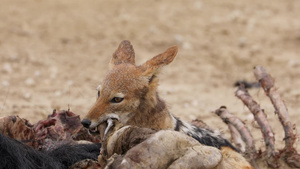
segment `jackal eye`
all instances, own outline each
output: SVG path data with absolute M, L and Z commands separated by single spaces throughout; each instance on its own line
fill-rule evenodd
M 101 85 L 98 85 L 97 89 L 96 87 L 97 93 L 97 100 L 100 96 Z
M 118 97 L 114 97 L 110 102 L 114 103 L 118 103 L 122 102 L 124 98 Z

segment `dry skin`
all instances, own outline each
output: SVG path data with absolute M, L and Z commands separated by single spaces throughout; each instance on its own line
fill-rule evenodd
M 245 1 L 227 0 L 219 1 L 215 0 L 155 1 L 137 1 L 47 0 L 0 0 L 0 116 L 17 114 L 33 123 L 46 117 L 54 109 L 70 109 L 83 117 L 95 101 L 96 97 L 96 88 L 105 75 L 111 55 L 123 39 L 129 39 L 135 48 L 137 64 L 142 63 L 173 45 L 179 45 L 179 52 L 173 63 L 166 67 L 162 74 L 159 89 L 163 98 L 169 103 L 171 111 L 177 116 L 189 121 L 198 117 L 209 125 L 222 130 L 227 138 L 229 133 L 226 125 L 212 111 L 224 105 L 233 113 L 246 122 L 254 136 L 258 148 L 264 148 L 261 132 L 255 128 L 257 124 L 251 125 L 253 117 L 246 107 L 234 95 L 233 83 L 237 80 L 255 81 L 253 70 L 254 65 L 263 65 L 275 78 L 278 89 L 288 108 L 292 122 L 300 129 L 300 118 L 299 114 L 300 106 L 300 18 L 300 1 L 294 0 L 275 0 L 271 1 L 263 0 Z M 270 102 L 261 89 L 251 89 L 249 92 L 265 111 L 275 134 L 276 150 L 284 147 L 283 137 L 284 133 Z M 300 145 L 296 149 L 300 152 Z M 295 145 L 299 144 L 298 139 Z

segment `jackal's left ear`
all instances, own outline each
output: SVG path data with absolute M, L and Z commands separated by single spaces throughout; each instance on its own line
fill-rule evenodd
M 110 69 L 111 69 L 116 65 L 118 65 L 122 63 L 129 63 L 135 65 L 135 53 L 133 47 L 130 42 L 131 41 L 125 40 L 121 42 L 118 48 L 114 53 L 111 59 L 110 64 Z
M 142 71 L 143 69 L 142 75 L 151 78 L 150 80 L 156 75 L 163 66 L 167 65 L 173 61 L 178 51 L 178 47 L 176 46 L 175 46 L 168 48 L 166 51 L 156 56 L 149 60 L 141 66 Z

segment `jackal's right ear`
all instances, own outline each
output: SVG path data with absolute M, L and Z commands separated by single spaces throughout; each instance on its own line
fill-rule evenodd
M 168 48 L 166 51 L 156 56 L 149 60 L 141 66 L 142 71 L 143 71 L 142 75 L 145 76 L 149 77 L 149 80 L 156 76 L 156 75 L 163 66 L 167 65 L 173 61 L 178 51 L 178 47 L 176 46 L 175 46 Z
M 131 41 L 125 40 L 121 42 L 118 48 L 114 53 L 111 59 L 110 64 L 110 69 L 111 69 L 116 65 L 118 65 L 122 63 L 129 63 L 135 65 L 135 53 L 133 48 L 130 42 Z

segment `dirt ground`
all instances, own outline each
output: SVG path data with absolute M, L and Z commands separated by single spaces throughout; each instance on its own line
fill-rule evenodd
M 15 114 L 28 119 L 33 123 L 44 118 L 55 109 L 70 109 L 83 117 L 96 100 L 96 88 L 102 80 L 108 69 L 108 64 L 112 54 L 122 40 L 129 39 L 135 48 L 137 63 L 142 63 L 173 45 L 179 45 L 179 52 L 173 63 L 166 67 L 160 77 L 161 78 L 159 90 L 163 98 L 168 102 L 170 109 L 176 116 L 189 121 L 196 118 L 202 119 L 211 126 L 224 132 L 225 136 L 229 137 L 227 128 L 219 118 L 211 112 L 223 105 L 227 106 L 230 111 L 245 121 L 252 131 L 258 148 L 264 148 L 261 132 L 251 123 L 253 118 L 249 111 L 234 94 L 236 88 L 232 86 L 236 80 L 256 81 L 253 75 L 253 66 L 262 64 L 275 78 L 278 89 L 288 108 L 293 123 L 300 130 L 300 1 L 294 0 L 256 0 L 250 1 L 222 0 L 191 0 L 179 1 L 167 0 L 139 1 L 71 0 L 0 0 L 0 116 Z M 283 131 L 270 102 L 261 89 L 251 89 L 250 93 L 265 110 L 276 135 L 276 149 L 283 148 Z M 300 146 L 296 147 L 300 152 Z

